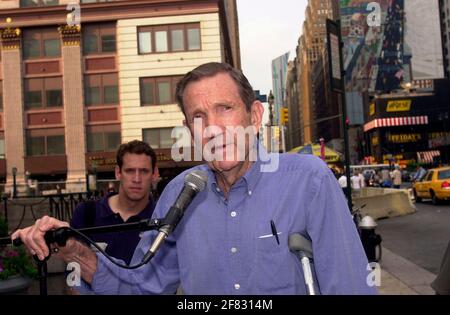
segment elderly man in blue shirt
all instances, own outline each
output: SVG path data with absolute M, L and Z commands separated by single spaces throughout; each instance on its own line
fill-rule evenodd
M 206 172 L 208 179 L 207 186 L 191 202 L 178 226 L 149 263 L 135 270 L 129 270 L 118 267 L 101 255 L 93 253 L 88 247 L 72 239 L 57 254 L 67 262 L 79 262 L 84 283 L 94 292 L 100 294 L 173 294 L 179 286 L 188 294 L 306 294 L 301 262 L 289 249 L 288 242 L 290 234 L 299 233 L 311 240 L 314 259 L 313 277 L 317 292 L 324 294 L 372 294 L 377 293 L 370 280 L 370 268 L 341 188 L 325 163 L 311 155 L 268 154 L 255 140 L 262 121 L 263 105 L 255 99 L 252 86 L 241 72 L 224 63 L 207 63 L 189 72 L 178 84 L 176 94 L 178 102 L 185 116 L 185 124 L 190 129 L 195 144 L 200 144 L 207 164 L 196 167 Z M 49 249 L 43 238 L 46 231 L 66 225 L 46 216 L 31 227 L 16 232 L 13 237 L 21 237 L 31 252 L 42 259 L 49 254 Z M 153 217 L 163 218 L 183 188 L 186 171 L 170 182 L 159 199 Z M 132 263 L 140 262 L 153 242 L 157 232 L 151 231 L 145 233 L 134 253 Z M 254 130 L 242 141 L 238 141 L 241 129 Z

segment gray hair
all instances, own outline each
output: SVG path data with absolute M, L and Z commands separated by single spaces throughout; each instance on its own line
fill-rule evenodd
M 183 95 L 186 88 L 189 83 L 199 81 L 204 78 L 208 77 L 212 77 L 220 73 L 227 73 L 237 85 L 240 96 L 246 107 L 247 112 L 250 112 L 251 106 L 256 99 L 253 89 L 248 80 L 241 71 L 225 63 L 211 62 L 202 65 L 189 72 L 178 82 L 175 95 L 178 105 L 186 117 L 183 99 Z

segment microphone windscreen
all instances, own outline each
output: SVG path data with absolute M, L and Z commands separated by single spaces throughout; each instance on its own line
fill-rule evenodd
M 203 191 L 206 186 L 208 179 L 206 172 L 199 170 L 194 170 L 186 175 L 184 179 L 185 184 L 189 185 L 198 192 Z

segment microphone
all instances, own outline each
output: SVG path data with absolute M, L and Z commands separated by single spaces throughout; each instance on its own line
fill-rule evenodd
M 292 252 L 298 256 L 302 264 L 302 268 L 303 270 L 305 283 L 307 287 L 309 295 L 315 295 L 315 290 L 314 286 L 312 273 L 309 259 L 313 259 L 313 254 L 311 242 L 300 234 L 298 233 L 294 233 L 289 236 L 288 243 L 289 248 Z
M 184 179 L 184 186 L 174 204 L 169 210 L 164 219 L 158 233 L 149 250 L 143 258 L 142 262 L 147 263 L 152 258 L 168 236 L 176 227 L 183 216 L 185 210 L 197 194 L 205 188 L 208 178 L 207 174 L 203 171 L 199 170 L 195 170 L 186 175 Z

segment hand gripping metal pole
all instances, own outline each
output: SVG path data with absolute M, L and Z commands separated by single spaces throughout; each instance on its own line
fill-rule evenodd
M 302 264 L 303 274 L 304 272 L 304 278 L 307 289 L 309 295 L 316 295 L 311 267 L 310 261 L 313 257 L 311 242 L 304 237 L 300 233 L 290 234 L 288 242 L 289 242 L 289 249 L 297 256 L 298 256 Z

